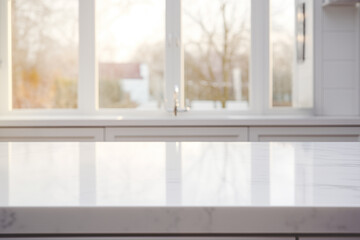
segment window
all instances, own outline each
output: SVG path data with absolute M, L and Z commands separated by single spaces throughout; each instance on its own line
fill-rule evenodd
M 300 0 L 218 0 L 209 2 L 204 0 L 133 0 L 90 0 L 86 1 L 72 0 L 14 0 L 0 2 L 0 43 L 0 114 L 47 114 L 51 113 L 68 114 L 100 114 L 158 116 L 173 113 L 175 104 L 177 110 L 191 116 L 198 113 L 212 115 L 275 113 L 279 112 L 294 113 L 301 109 L 310 111 L 313 106 L 312 84 L 312 49 L 306 48 L 305 61 L 299 63 L 296 56 L 296 22 L 298 17 L 295 13 Z M 312 41 L 308 36 L 305 41 Z

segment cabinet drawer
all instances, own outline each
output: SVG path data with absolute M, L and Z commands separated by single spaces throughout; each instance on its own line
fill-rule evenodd
M 104 128 L 62 128 L 56 127 L 58 128 L 0 128 L 0 142 L 24 142 L 33 141 L 40 142 L 44 141 L 65 142 L 81 142 L 104 141 Z
M 106 141 L 248 141 L 248 131 L 246 127 L 241 127 L 237 128 L 231 127 L 118 127 L 114 128 L 106 128 Z
M 255 142 L 285 142 L 283 141 L 292 142 L 356 142 L 360 140 L 360 127 L 250 127 L 249 133 L 250 141 Z

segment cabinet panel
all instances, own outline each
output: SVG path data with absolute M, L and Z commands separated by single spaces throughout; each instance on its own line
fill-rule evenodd
M 106 141 L 248 141 L 248 128 L 244 127 L 235 128 L 233 127 L 139 127 L 117 127 L 115 128 L 106 128 Z
M 251 127 L 249 130 L 249 135 L 250 141 L 255 142 L 268 142 L 272 141 L 281 142 L 285 141 L 292 142 L 356 142 L 360 140 L 360 127 L 270 127 Z
M 104 128 L 0 128 L 0 142 L 19 142 L 36 141 L 40 142 L 43 141 L 50 142 L 48 141 L 61 142 L 83 142 L 100 141 L 104 141 Z

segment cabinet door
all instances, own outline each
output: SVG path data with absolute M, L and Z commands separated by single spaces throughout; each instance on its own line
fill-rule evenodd
M 85 142 L 100 141 L 104 141 L 104 128 L 60 128 L 0 128 L 0 142 L 27 142 L 36 141 L 40 142 L 43 141 L 66 142 Z
M 250 141 L 255 142 L 271 142 L 269 141 L 278 142 L 340 142 L 355 142 L 360 141 L 360 127 L 251 127 L 249 131 L 249 135 Z
M 106 141 L 248 141 L 248 131 L 246 127 L 135 127 L 111 127 L 106 129 Z

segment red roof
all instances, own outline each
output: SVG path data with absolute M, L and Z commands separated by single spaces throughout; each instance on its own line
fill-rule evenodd
M 102 80 L 110 80 L 131 79 L 141 79 L 143 78 L 140 73 L 140 64 L 138 63 L 108 63 L 100 62 L 99 65 L 99 78 Z

